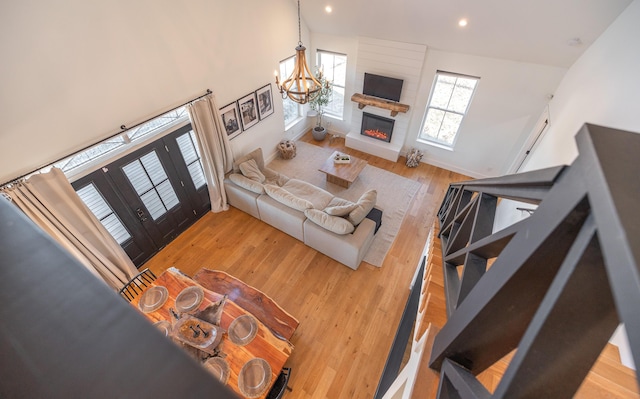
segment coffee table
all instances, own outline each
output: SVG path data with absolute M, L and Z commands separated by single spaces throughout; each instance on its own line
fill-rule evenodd
M 347 188 L 352 184 L 367 164 L 367 162 L 363 160 L 350 155 L 350 163 L 334 163 L 334 157 L 338 154 L 342 154 L 335 150 L 332 155 L 327 159 L 319 170 L 320 171 L 326 174 L 326 181 Z

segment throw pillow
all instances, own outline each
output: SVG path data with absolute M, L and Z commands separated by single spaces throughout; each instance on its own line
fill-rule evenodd
M 262 183 L 265 181 L 265 177 L 258 167 L 255 160 L 251 159 L 240 164 L 239 166 L 240 170 L 244 176 L 252 180 Z
M 350 212 L 348 218 L 350 222 L 356 226 L 364 219 L 371 209 L 375 206 L 377 198 L 377 191 L 372 189 L 367 191 L 362 195 L 358 201 L 355 209 Z
M 238 174 L 239 170 L 239 165 L 244 162 L 250 159 L 254 159 L 259 169 L 263 170 L 265 166 L 264 164 L 264 160 L 261 148 L 257 148 L 249 153 L 235 160 L 233 164 L 233 171 Z
M 273 185 L 268 184 L 263 187 L 265 187 L 265 191 L 270 197 L 279 202 L 291 208 L 301 211 L 308 209 L 313 208 L 313 204 L 307 200 L 297 197 L 286 190 L 280 187 Z
M 304 213 L 307 218 L 318 225 L 337 234 L 344 235 L 352 233 L 355 230 L 354 225 L 344 218 L 336 216 L 332 216 L 322 211 L 314 209 L 307 209 Z
M 324 210 L 327 214 L 335 216 L 346 216 L 356 208 L 358 204 L 352 202 L 338 197 L 334 197 Z
M 257 194 L 261 194 L 265 193 L 263 184 L 259 183 L 244 176 L 240 174 L 234 173 L 229 174 L 229 180 L 240 187 L 241 187 Z

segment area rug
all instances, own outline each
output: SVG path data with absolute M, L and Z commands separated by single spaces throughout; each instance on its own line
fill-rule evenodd
M 370 249 L 364 257 L 364 261 L 374 266 L 381 267 L 388 252 L 392 245 L 399 230 L 410 203 L 420 187 L 420 183 L 370 165 L 366 166 L 351 186 L 347 189 L 331 183 L 326 183 L 326 175 L 318 170 L 331 155 L 334 150 L 302 142 L 296 142 L 297 148 L 297 155 L 293 158 L 288 160 L 276 158 L 267 166 L 290 177 L 306 181 L 324 189 L 339 197 L 356 202 L 365 191 L 372 189 L 377 190 L 377 207 L 383 210 L 382 225 L 375 237 Z

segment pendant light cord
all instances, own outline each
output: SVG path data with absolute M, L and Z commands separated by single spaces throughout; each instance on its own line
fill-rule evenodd
M 298 18 L 299 36 L 299 40 L 298 45 L 301 46 L 302 46 L 301 35 L 301 19 L 300 14 L 301 16 L 300 9 L 300 0 L 298 0 Z

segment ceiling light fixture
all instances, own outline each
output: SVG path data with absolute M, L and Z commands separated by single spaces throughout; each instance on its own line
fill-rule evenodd
M 468 22 L 466 18 L 463 18 L 458 21 L 458 25 L 461 27 L 463 27 L 467 26 Z
M 331 13 L 332 11 L 332 7 L 328 5 L 328 6 L 325 7 L 325 11 L 328 13 Z
M 298 0 L 298 17 L 299 39 L 298 45 L 295 49 L 296 53 L 295 65 L 291 75 L 281 84 L 276 70 L 275 77 L 276 87 L 280 92 L 283 99 L 288 98 L 300 104 L 305 104 L 318 95 L 322 86 L 319 80 L 314 77 L 311 73 L 306 61 L 305 48 L 301 41 L 300 0 Z M 318 78 L 322 79 L 322 73 L 320 70 Z

